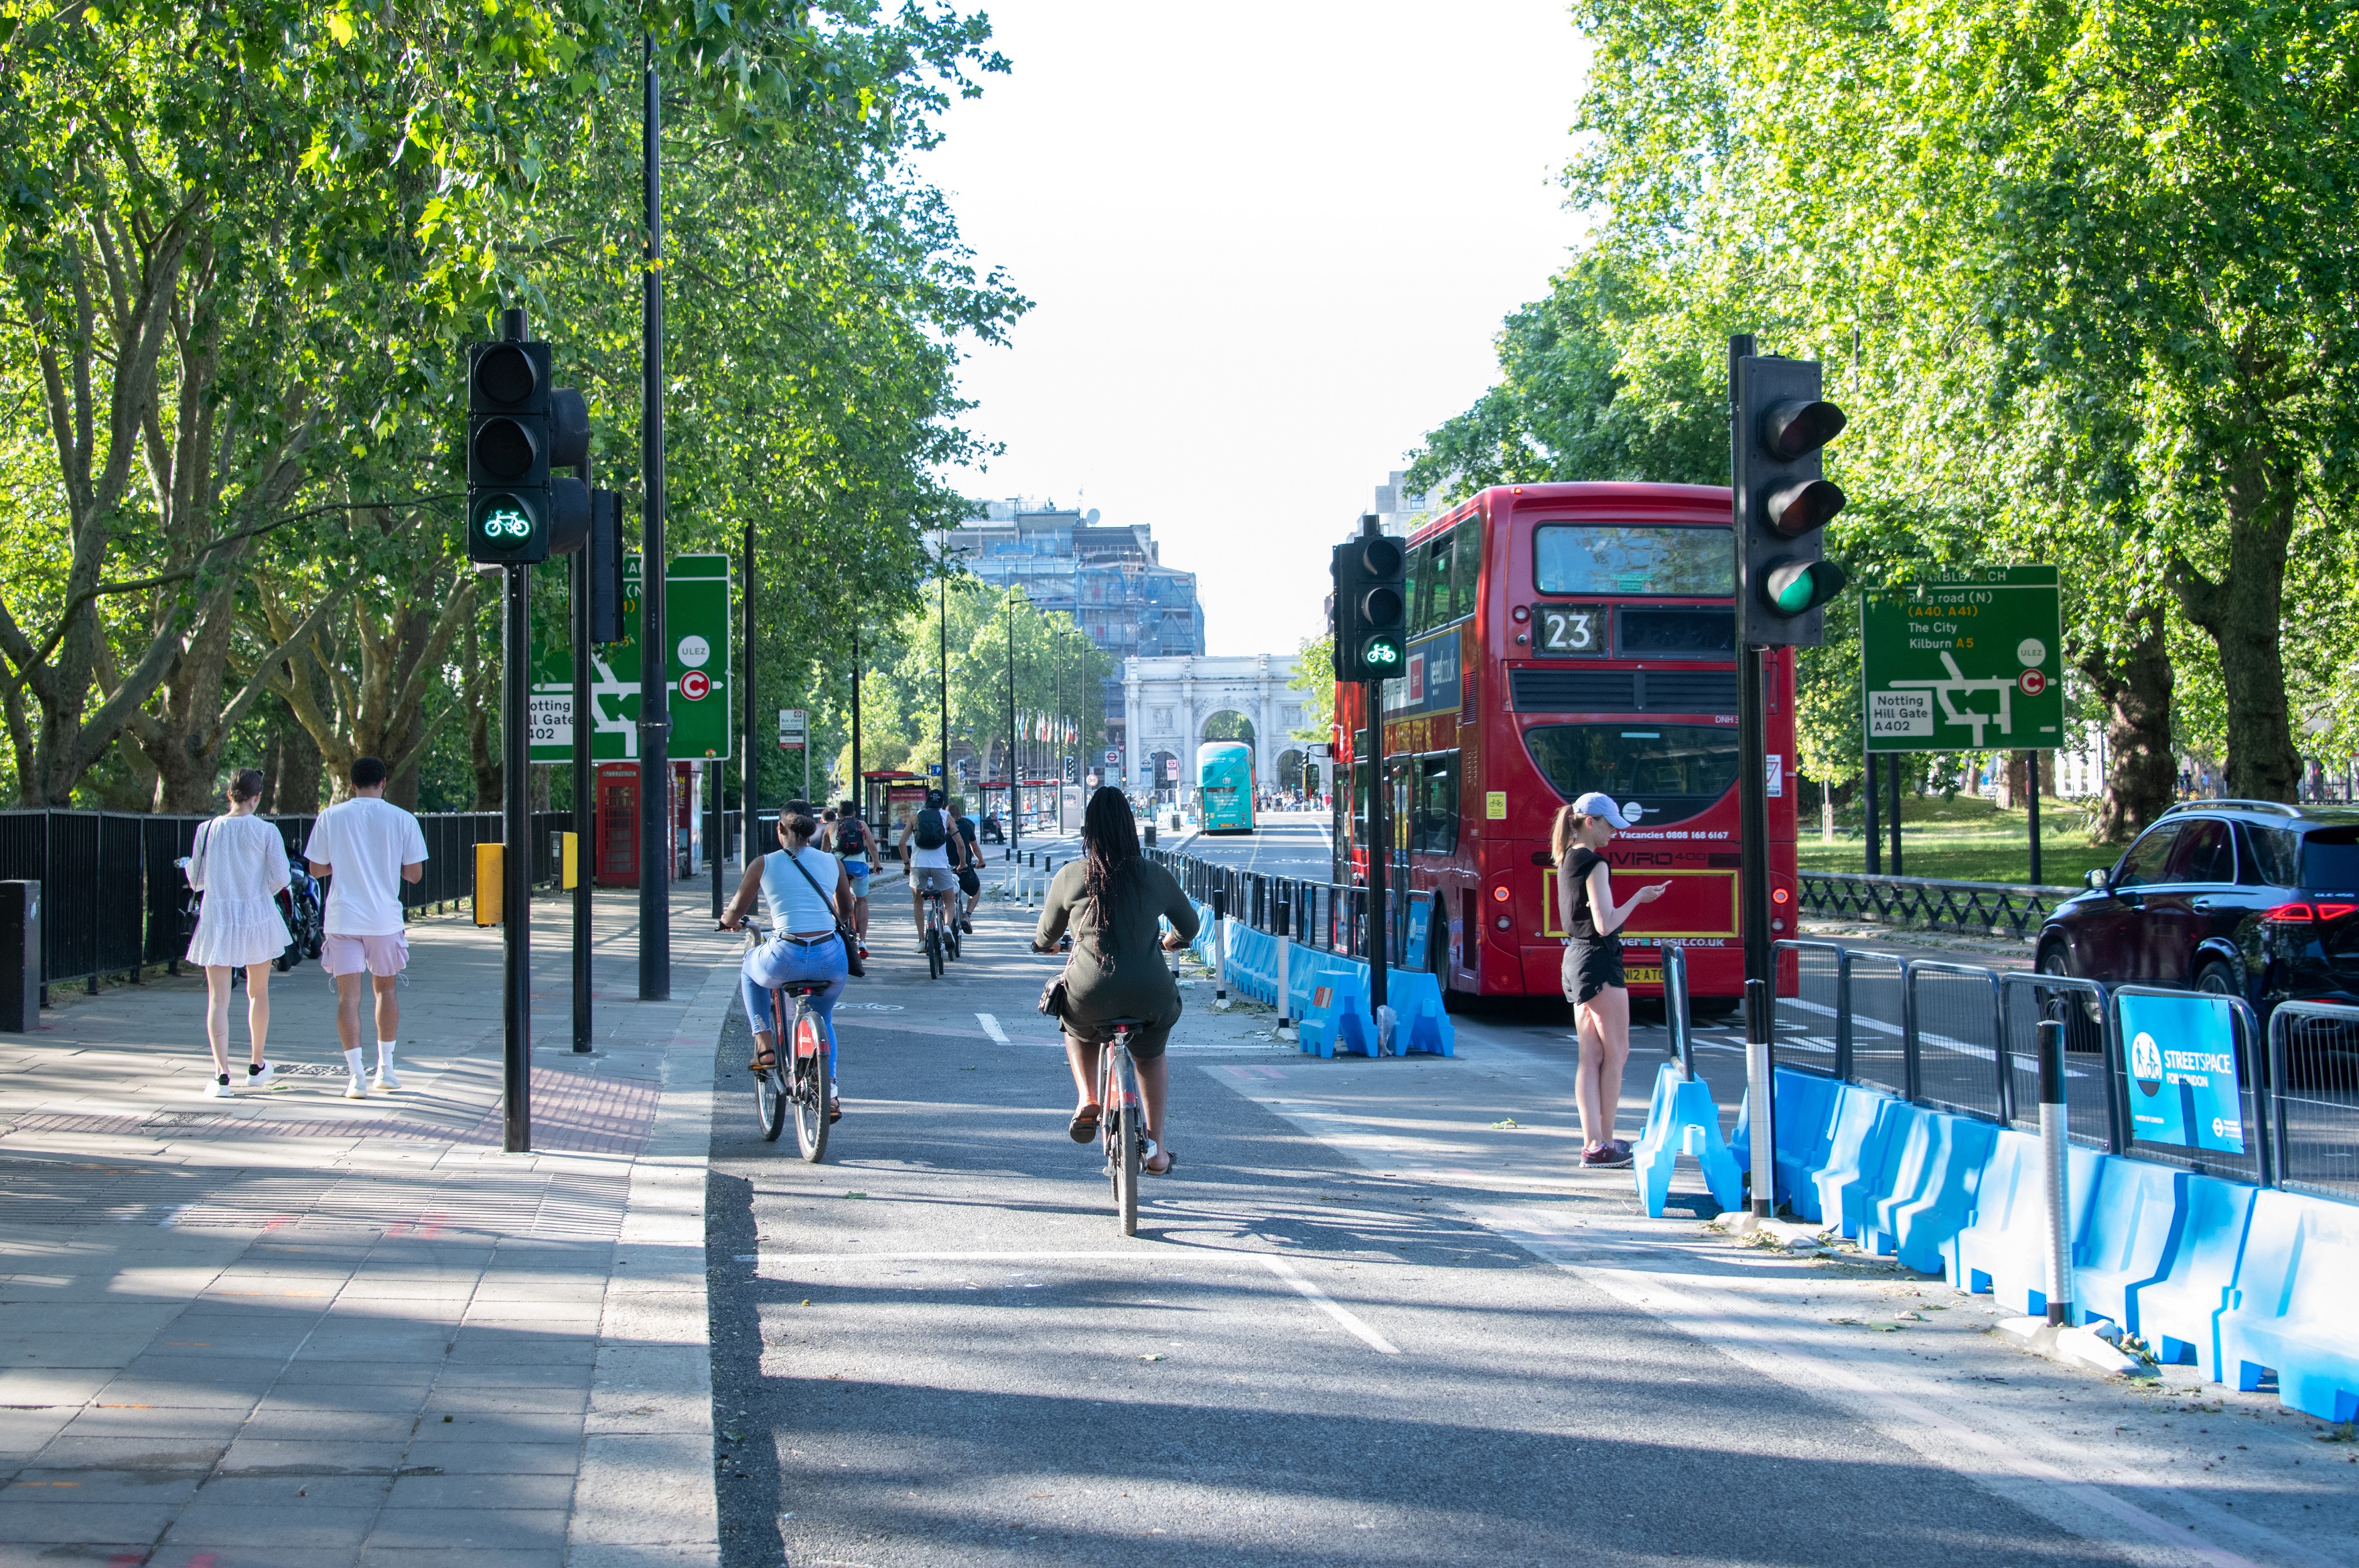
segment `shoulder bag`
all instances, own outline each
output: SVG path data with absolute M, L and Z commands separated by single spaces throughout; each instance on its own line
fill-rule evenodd
M 864 977 L 864 964 L 861 957 L 857 940 L 839 920 L 834 920 L 834 931 L 845 950 L 848 974 L 853 977 Z M 821 898 L 823 904 L 833 913 L 833 902 L 800 864 L 798 855 L 792 852 L 779 851 L 787 854 L 789 863 Z

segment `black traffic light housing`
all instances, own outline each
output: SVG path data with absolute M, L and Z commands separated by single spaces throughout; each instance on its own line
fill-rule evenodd
M 608 489 L 591 490 L 587 548 L 589 551 L 589 639 L 593 643 L 616 644 L 625 639 L 623 595 L 623 539 L 620 495 Z
M 1336 680 L 1343 681 L 1379 681 L 1399 677 L 1407 667 L 1407 606 L 1406 558 L 1398 541 L 1383 534 L 1374 514 L 1361 518 L 1361 534 L 1336 547 L 1330 565 L 1335 590 L 1331 616 Z
M 1739 555 L 1742 641 L 1752 646 L 1819 646 L 1823 640 L 1823 606 L 1847 585 L 1847 573 L 1822 556 L 1822 529 L 1845 505 L 1842 490 L 1823 476 L 1821 449 L 1845 427 L 1845 416 L 1838 407 L 1821 398 L 1821 367 L 1818 362 L 1745 354 L 1736 362 L 1733 459 Z
M 552 474 L 555 468 L 580 468 L 587 463 L 590 433 L 585 399 L 575 389 L 553 386 L 551 345 L 527 339 L 523 310 L 504 311 L 502 340 L 468 344 L 467 539 L 469 561 L 483 566 L 534 564 L 581 547 L 590 529 L 591 506 L 587 485 L 581 477 Z

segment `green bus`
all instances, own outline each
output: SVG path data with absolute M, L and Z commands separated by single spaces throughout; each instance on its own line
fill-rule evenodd
M 1209 742 L 1200 746 L 1197 762 L 1202 833 L 1249 833 L 1255 831 L 1253 759 L 1251 746 L 1238 742 Z

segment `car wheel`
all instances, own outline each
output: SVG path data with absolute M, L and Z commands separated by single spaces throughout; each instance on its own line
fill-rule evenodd
M 2042 996 L 2040 1011 L 2042 1019 L 2063 1022 L 2066 1026 L 2066 1049 L 2071 1051 L 2094 1052 L 2103 1050 L 2101 1004 L 2096 996 L 2082 990 L 2048 992 Z M 2041 950 L 2035 966 L 2038 974 L 2063 978 L 2072 977 L 2066 947 L 2060 942 L 2051 942 Z
M 2241 993 L 2234 972 L 2227 963 L 2219 959 L 2211 959 L 2200 966 L 2194 978 L 2194 989 L 2201 994 L 2223 996 L 2235 996 Z

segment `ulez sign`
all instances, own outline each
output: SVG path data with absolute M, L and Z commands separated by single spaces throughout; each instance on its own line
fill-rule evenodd
M 1934 569 L 1914 584 L 1867 590 L 1863 600 L 1862 658 L 1864 735 L 1868 753 L 2053 749 L 2064 743 L 2060 586 L 2052 565 Z

